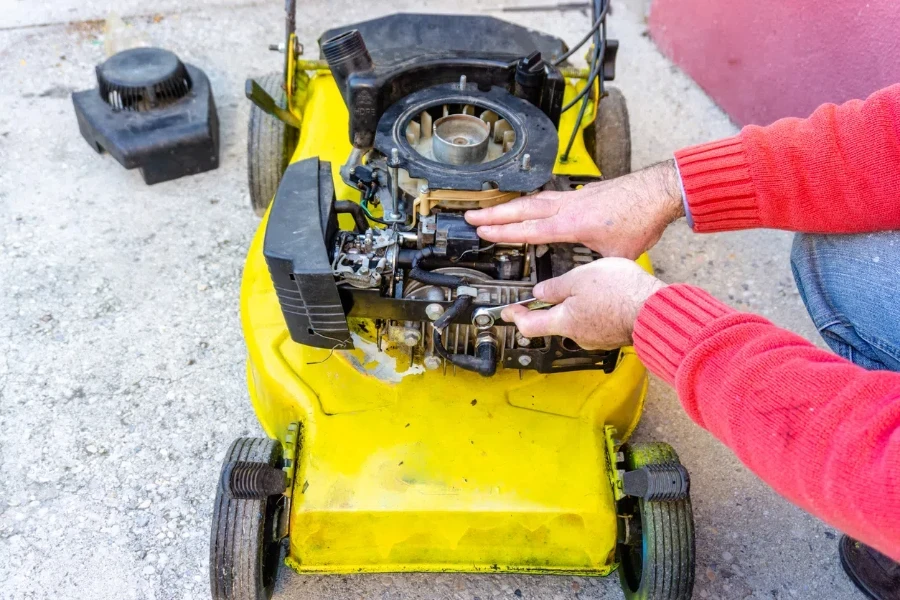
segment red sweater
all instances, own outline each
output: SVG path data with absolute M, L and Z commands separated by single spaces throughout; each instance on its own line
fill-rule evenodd
M 648 300 L 639 314 L 634 333 L 636 351 L 651 371 L 674 386 L 689 416 L 730 447 L 751 470 L 787 498 L 840 530 L 900 561 L 900 373 L 863 369 L 755 315 L 735 311 L 698 288 L 682 284 L 665 287 Z M 900 229 L 900 85 L 894 85 L 864 100 L 819 107 L 809 119 L 783 119 L 767 127 L 747 126 L 738 136 L 681 150 L 675 154 L 696 231 L 708 232 L 760 227 L 824 233 L 845 233 Z

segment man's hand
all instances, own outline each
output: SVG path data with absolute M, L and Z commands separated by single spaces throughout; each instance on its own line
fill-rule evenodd
M 673 159 L 619 178 L 590 184 L 578 190 L 569 192 L 543 192 L 489 208 L 467 212 L 465 218 L 470 224 L 478 226 L 478 237 L 494 242 L 524 242 L 535 244 L 562 242 L 580 243 L 605 256 L 635 259 L 655 244 L 669 224 L 684 214 L 679 181 Z
M 513 305 L 503 310 L 502 319 L 515 323 L 522 335 L 530 338 L 551 335 L 568 337 L 586 349 L 612 349 L 631 344 L 634 325 L 638 314 L 645 301 L 665 284 L 648 273 L 632 261 L 620 258 L 604 258 L 570 271 L 559 277 L 538 283 L 533 291 L 537 299 L 555 303 L 550 309 L 530 311 L 522 305 Z

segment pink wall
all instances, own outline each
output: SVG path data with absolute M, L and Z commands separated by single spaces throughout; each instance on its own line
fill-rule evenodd
M 900 81 L 900 0 L 653 0 L 649 22 L 651 35 L 663 52 L 699 83 L 738 124 L 766 124 L 785 116 L 806 116 L 822 102 L 841 102 L 854 98 L 863 98 L 878 89 Z

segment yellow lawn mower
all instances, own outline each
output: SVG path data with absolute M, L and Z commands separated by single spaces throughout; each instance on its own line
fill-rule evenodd
M 294 32 L 294 5 L 288 0 L 285 73 L 247 81 L 251 107 L 248 155 L 251 200 L 264 219 L 250 246 L 241 289 L 241 319 L 249 354 L 247 369 L 250 399 L 268 439 L 236 439 L 225 457 L 213 515 L 210 562 L 212 595 L 216 600 L 254 600 L 270 596 L 282 561 L 299 573 L 462 572 L 606 575 L 617 569 L 627 598 L 678 600 L 691 597 L 695 546 L 687 474 L 668 444 L 625 444 L 640 418 L 648 375 L 631 347 L 610 351 L 584 350 L 565 337 L 526 338 L 499 317 L 498 306 L 532 300 L 532 286 L 599 257 L 577 244 L 493 244 L 480 239 L 463 217 L 465 210 L 495 205 L 540 190 L 567 190 L 630 171 L 630 134 L 624 97 L 603 82 L 613 78 L 617 42 L 605 38 L 606 2 L 595 3 L 588 70 L 572 69 L 565 61 L 572 53 L 560 39 L 490 17 L 400 14 L 331 29 L 320 37 L 321 60 L 302 60 Z

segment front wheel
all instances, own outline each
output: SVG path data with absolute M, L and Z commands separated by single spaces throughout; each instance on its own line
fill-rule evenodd
M 281 541 L 278 531 L 279 512 L 284 506 L 284 497 L 279 495 L 261 499 L 238 499 L 230 497 L 220 483 L 217 489 L 212 522 L 210 553 L 210 581 L 213 600 L 267 600 L 271 598 L 281 559 Z M 234 462 L 262 463 L 279 469 L 283 467 L 283 447 L 279 441 L 263 438 L 239 438 L 233 442 L 226 455 L 223 467 Z
M 627 534 L 617 548 L 620 582 L 627 600 L 687 600 L 691 599 L 694 582 L 695 552 L 693 515 L 689 495 L 677 500 L 663 501 L 647 501 L 640 498 L 626 497 L 619 502 L 619 514 Z M 623 445 L 621 449 L 624 456 L 624 469 L 631 471 L 648 465 L 681 464 L 672 446 L 662 443 L 635 443 Z

